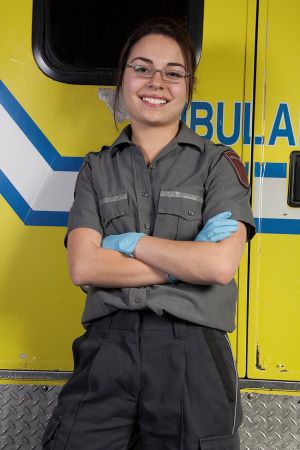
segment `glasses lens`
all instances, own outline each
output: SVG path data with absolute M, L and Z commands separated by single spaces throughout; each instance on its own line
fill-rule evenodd
M 166 70 L 165 70 L 162 72 L 164 80 L 168 82 L 179 83 L 177 82 L 182 82 L 185 78 L 186 75 L 185 72 L 173 70 L 168 70 L 170 69 Z
M 151 67 L 142 65 L 134 65 L 132 66 L 131 66 L 135 74 L 138 76 L 148 78 L 146 77 L 151 77 L 153 73 L 153 69 Z

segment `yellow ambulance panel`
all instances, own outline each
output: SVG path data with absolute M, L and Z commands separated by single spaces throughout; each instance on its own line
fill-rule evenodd
M 299 355 L 300 329 L 299 325 L 300 309 L 300 279 L 299 266 L 300 244 L 300 207 L 290 207 L 287 202 L 288 197 L 289 165 L 291 152 L 299 149 L 299 92 L 300 66 L 299 62 L 300 38 L 299 33 L 300 3 L 296 0 L 288 0 L 284 3 L 279 0 L 262 0 L 260 4 L 260 10 L 257 61 L 257 77 L 255 130 L 253 204 L 258 230 L 258 234 L 251 246 L 249 315 L 248 328 L 248 378 L 254 378 L 280 380 L 300 380 L 300 362 Z

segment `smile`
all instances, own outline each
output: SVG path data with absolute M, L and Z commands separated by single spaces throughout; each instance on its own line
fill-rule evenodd
M 152 105 L 163 105 L 167 103 L 167 100 L 162 98 L 145 97 L 141 97 L 142 101 L 148 103 Z

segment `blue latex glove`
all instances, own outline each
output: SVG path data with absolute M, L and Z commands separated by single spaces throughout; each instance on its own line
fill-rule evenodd
M 199 232 L 194 241 L 211 242 L 216 242 L 221 241 L 228 237 L 230 237 L 232 233 L 236 232 L 238 224 L 236 220 L 230 218 L 232 214 L 229 210 L 218 214 L 207 221 L 203 229 Z
M 125 233 L 114 235 L 110 235 L 102 239 L 102 244 L 100 245 L 104 248 L 118 251 L 127 255 L 134 258 L 134 251 L 137 244 L 142 237 L 147 235 L 143 233 L 129 232 Z
M 237 231 L 237 221 L 230 218 L 232 214 L 229 210 L 218 214 L 207 221 L 203 229 L 199 232 L 194 241 L 201 242 L 217 242 L 223 240 L 228 237 L 233 233 Z M 168 273 L 167 277 L 170 283 L 174 283 L 178 280 L 175 277 Z

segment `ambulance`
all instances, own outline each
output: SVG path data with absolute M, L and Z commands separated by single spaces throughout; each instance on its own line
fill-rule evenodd
M 0 449 L 39 449 L 44 427 L 55 405 L 59 391 L 72 372 L 71 342 L 83 332 L 80 322 L 86 294 L 70 280 L 63 240 L 74 193 L 74 185 L 85 154 L 112 143 L 118 134 L 113 118 L 112 105 L 117 57 L 125 38 L 136 22 L 150 15 L 172 17 L 189 27 L 199 62 L 196 73 L 196 87 L 191 106 L 181 118 L 201 136 L 231 146 L 240 156 L 246 168 L 252 189 L 252 204 L 258 234 L 245 250 L 240 268 L 236 276 L 238 287 L 236 329 L 230 336 L 240 379 L 245 419 L 241 429 L 241 449 L 257 450 L 300 449 L 300 103 L 300 0 L 151 0 L 151 9 L 146 1 L 112 2 L 85 0 L 0 0 L 0 293 L 1 303 L 0 328 Z M 118 117 L 119 131 L 126 123 L 126 113 Z

